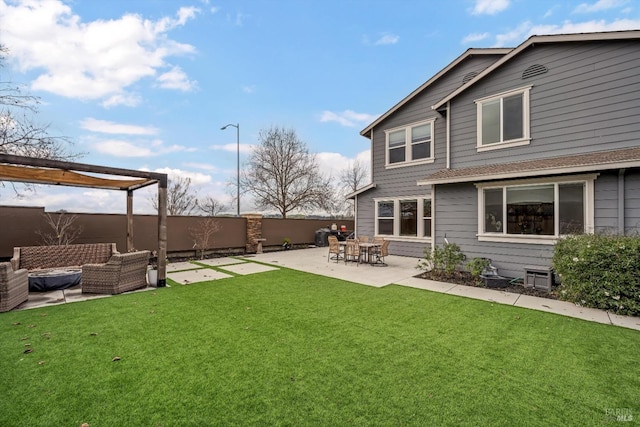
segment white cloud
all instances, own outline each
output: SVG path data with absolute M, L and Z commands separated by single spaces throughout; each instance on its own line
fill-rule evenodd
M 399 36 L 394 34 L 387 33 L 382 35 L 379 39 L 374 42 L 374 45 L 387 45 L 396 44 L 399 40 Z
M 250 94 L 254 93 L 256 89 L 256 86 L 254 85 L 247 85 L 249 86 L 244 86 L 242 89 L 244 93 Z
M 522 23 L 517 28 L 506 33 L 497 35 L 496 38 L 496 47 L 519 44 L 532 35 L 570 34 L 596 32 L 632 30 L 637 30 L 640 26 L 640 19 L 619 19 L 611 22 L 603 20 L 594 20 L 574 23 L 570 21 L 566 21 L 560 25 L 533 25 L 529 22 Z
M 214 150 L 231 152 L 236 153 L 238 149 L 237 143 L 227 143 L 229 144 L 213 145 L 209 147 Z M 240 153 L 251 153 L 255 145 L 249 144 L 243 144 L 241 143 L 239 147 Z
M 212 164 L 207 163 L 189 162 L 185 162 L 182 166 L 198 169 L 200 169 L 212 172 L 218 172 L 218 168 Z
M 163 141 L 159 140 L 147 141 L 139 141 L 133 142 L 120 139 L 107 139 L 103 140 L 97 140 L 93 143 L 93 147 L 97 152 L 108 155 L 119 157 L 150 157 L 168 154 L 178 152 L 186 152 L 195 151 L 195 149 L 179 145 L 172 145 L 166 146 Z
M 556 5 L 547 10 L 543 16 L 543 18 L 548 18 L 552 16 L 559 7 L 560 6 Z
M 530 31 L 533 25 L 528 21 L 522 23 L 516 28 L 511 30 L 506 33 L 496 35 L 496 47 L 513 46 L 517 45 L 524 41 L 531 34 Z
M 462 43 L 463 44 L 475 43 L 486 39 L 491 35 L 487 32 L 484 33 L 474 33 L 470 34 L 463 38 Z
M 589 13 L 600 12 L 606 10 L 620 7 L 628 3 L 628 0 L 599 0 L 591 4 L 587 3 L 583 3 L 579 5 L 574 9 L 573 13 Z
M 157 80 L 159 87 L 167 89 L 175 89 L 180 90 L 185 92 L 193 90 L 197 88 L 197 82 L 189 80 L 189 79 L 185 72 L 178 66 L 174 66 L 171 70 L 162 74 L 158 76 Z
M 103 140 L 94 145 L 95 150 L 100 153 L 120 157 L 146 157 L 154 155 L 153 150 L 146 146 L 139 146 L 128 141 L 112 139 L 110 140 Z
M 510 4 L 510 0 L 476 0 L 475 4 L 470 14 L 476 15 L 480 15 L 485 14 L 490 15 L 494 15 L 507 9 Z
M 113 134 L 142 135 L 154 135 L 158 133 L 158 129 L 151 126 L 142 126 L 122 124 L 108 121 L 91 118 L 88 118 L 83 120 L 80 124 L 81 128 L 94 132 Z
M 211 183 L 212 179 L 210 175 L 205 174 L 197 172 L 187 171 L 179 169 L 165 168 L 160 168 L 155 170 L 155 172 L 164 173 L 168 175 L 169 179 L 178 177 L 187 178 L 191 178 L 191 185 L 196 187 L 202 185 Z
M 352 127 L 372 122 L 379 116 L 365 113 L 358 113 L 352 110 L 346 110 L 338 113 L 326 110 L 321 113 L 320 120 L 322 122 L 337 122 L 343 126 Z
M 140 102 L 138 96 L 129 93 L 128 88 L 143 79 L 152 77 L 168 66 L 166 59 L 172 56 L 194 53 L 196 49 L 191 45 L 179 43 L 168 38 L 168 32 L 185 24 L 196 16 L 198 9 L 192 7 L 179 9 L 174 17 L 165 17 L 152 21 L 135 14 L 127 14 L 117 19 L 82 22 L 81 17 L 73 13 L 71 7 L 60 0 L 53 0 L 38 2 L 33 1 L 8 4 L 0 0 L 0 24 L 4 44 L 11 47 L 11 59 L 23 72 L 36 70 L 40 73 L 32 83 L 32 89 L 46 91 L 67 97 L 88 100 L 102 100 L 104 106 L 123 105 L 136 105 Z
M 103 107 L 108 108 L 121 105 L 121 106 L 134 107 L 140 104 L 143 101 L 139 95 L 132 93 L 121 93 L 114 95 L 110 96 L 104 100 L 101 104 Z
M 349 158 L 339 153 L 327 152 L 316 153 L 316 159 L 319 165 L 319 169 L 325 172 L 325 176 L 331 176 L 335 179 L 339 178 L 344 171 L 353 165 L 354 161 L 358 161 L 366 170 L 370 170 L 371 157 L 370 150 L 365 150 L 365 151 L 358 153 L 355 158 Z M 366 179 L 364 185 L 369 183 L 371 179 Z

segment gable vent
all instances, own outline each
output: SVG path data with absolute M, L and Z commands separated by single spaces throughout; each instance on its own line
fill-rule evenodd
M 470 72 L 463 77 L 462 83 L 465 84 L 477 76 L 479 74 L 476 72 Z
M 523 79 L 531 78 L 532 77 L 546 73 L 548 70 L 544 65 L 536 64 L 530 66 L 523 71 L 522 78 Z

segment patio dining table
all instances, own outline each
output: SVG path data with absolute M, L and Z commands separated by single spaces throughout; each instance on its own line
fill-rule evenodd
M 381 243 L 373 242 L 363 242 L 359 244 L 361 250 L 365 249 L 364 250 L 365 254 L 366 254 L 365 261 L 366 262 L 370 264 L 374 264 L 376 262 L 372 261 L 372 256 L 374 253 L 374 249 L 378 248 L 379 249 L 382 245 Z
M 376 262 L 372 262 L 373 248 L 379 248 L 383 245 L 381 243 L 373 242 L 359 242 L 359 247 L 361 251 L 364 251 L 365 257 L 365 262 L 372 265 Z M 339 241 L 340 246 L 346 246 L 347 241 Z

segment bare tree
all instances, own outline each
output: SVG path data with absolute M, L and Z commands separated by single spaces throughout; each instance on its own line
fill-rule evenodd
M 197 206 L 197 197 L 196 192 L 191 189 L 191 179 L 187 177 L 179 177 L 175 178 L 169 179 L 169 184 L 167 190 L 167 211 L 168 215 L 176 216 L 183 215 L 185 216 L 193 213 Z M 154 197 L 149 198 L 149 199 L 153 208 L 158 211 L 158 200 Z
M 50 213 L 45 213 L 44 217 L 47 224 L 50 228 L 46 231 L 39 230 L 35 232 L 41 237 L 43 245 L 67 245 L 72 243 L 80 235 L 83 230 L 81 226 L 75 226 L 74 224 L 78 218 L 76 215 L 67 216 L 65 211 L 59 211 L 57 216 L 53 217 Z
M 346 195 L 354 192 L 361 188 L 369 174 L 368 170 L 365 165 L 358 160 L 353 161 L 355 162 L 350 163 L 346 169 L 344 169 L 340 175 L 339 182 L 339 197 L 343 202 L 340 206 L 342 207 L 342 211 L 348 216 L 354 216 L 354 202 L 351 200 L 346 200 Z
M 70 160 L 80 157 L 83 153 L 74 153 L 69 151 L 69 147 L 73 142 L 67 137 L 49 135 L 49 125 L 40 125 L 35 122 L 33 116 L 37 114 L 40 101 L 38 97 L 24 94 L 21 87 L 12 82 L 0 80 L 0 153 L 61 160 Z M 0 45 L 0 67 L 4 66 L 5 56 L 8 52 L 6 46 Z
M 199 226 L 190 228 L 189 230 L 190 234 L 194 241 L 194 249 L 200 252 L 200 258 L 204 259 L 205 251 L 213 245 L 212 235 L 220 229 L 220 225 L 219 221 L 211 217 L 200 220 Z
M 196 200 L 196 204 L 199 209 L 204 215 L 209 216 L 216 216 L 220 213 L 225 209 L 225 205 L 221 202 L 209 195 L 201 199 Z
M 241 188 L 253 194 L 257 207 L 262 209 L 275 208 L 285 219 L 290 211 L 297 210 L 308 211 L 315 208 L 330 210 L 333 202 L 333 194 L 330 178 L 324 177 L 320 171 L 314 155 L 309 153 L 305 143 L 299 139 L 293 129 L 286 130 L 282 128 L 273 127 L 266 130 L 261 130 L 259 134 L 260 145 L 255 148 L 248 161 L 248 167 L 241 174 Z

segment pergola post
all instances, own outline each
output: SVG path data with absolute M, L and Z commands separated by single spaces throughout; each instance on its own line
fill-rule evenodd
M 158 280 L 157 287 L 166 287 L 166 267 L 167 245 L 167 191 L 168 179 L 166 175 L 158 181 L 158 242 L 159 246 L 158 251 Z
M 133 235 L 133 190 L 127 190 L 127 239 L 126 243 L 127 247 L 127 252 L 130 252 L 134 250 Z

